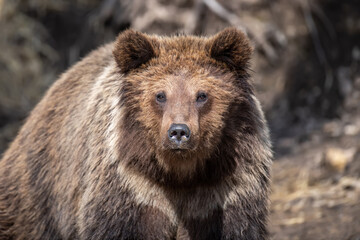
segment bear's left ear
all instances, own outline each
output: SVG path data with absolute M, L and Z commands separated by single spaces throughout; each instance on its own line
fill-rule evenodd
M 209 56 L 214 59 L 218 61 L 223 62 L 229 66 L 232 69 L 241 74 L 248 66 L 253 50 L 253 49 L 247 36 L 243 32 L 239 30 L 234 27 L 229 27 L 231 28 L 227 28 L 208 40 L 206 47 L 208 51 Z
M 142 33 L 132 30 L 127 30 L 118 35 L 113 51 L 114 58 L 122 73 L 126 73 L 133 69 L 135 69 L 149 61 L 151 59 L 157 56 L 156 52 L 157 44 L 156 40 L 152 39 L 148 36 Z

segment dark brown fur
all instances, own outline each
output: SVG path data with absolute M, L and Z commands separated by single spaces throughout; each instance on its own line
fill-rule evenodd
M 183 36 L 169 38 L 147 35 L 130 30 L 121 33 L 116 42 L 96 50 L 63 75 L 48 92 L 31 114 L 17 137 L 0 162 L 0 239 L 256 239 L 267 239 L 266 223 L 271 155 L 267 126 L 257 100 L 254 95 L 247 71 L 252 50 L 245 35 L 234 28 L 229 28 L 210 38 Z M 174 151 L 167 137 L 167 130 L 172 123 L 186 123 L 192 131 L 191 139 L 182 151 Z M 168 97 L 166 104 L 155 103 L 155 94 L 160 91 L 166 92 Z M 205 104 L 194 103 L 199 91 L 206 91 L 209 97 Z

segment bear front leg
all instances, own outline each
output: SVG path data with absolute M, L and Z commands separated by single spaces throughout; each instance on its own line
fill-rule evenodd
M 182 220 L 179 224 L 177 231 L 176 240 L 220 240 L 222 235 L 223 225 L 223 210 L 218 209 L 211 213 L 207 217 L 201 218 L 195 218 Z
M 85 213 L 83 218 L 83 227 L 81 235 L 81 239 L 91 240 L 89 239 L 126 240 L 163 240 L 174 239 L 176 229 L 170 222 L 169 218 L 159 210 L 152 207 L 139 205 L 134 202 L 129 202 L 128 200 L 124 202 L 120 201 L 112 204 L 104 202 L 96 204 L 89 209 L 84 209 Z
M 265 222 L 266 217 L 266 209 L 264 210 L 253 208 L 246 208 L 240 207 L 240 203 L 227 206 L 225 209 L 219 209 L 208 215 L 208 218 L 197 218 L 184 220 L 179 224 L 176 237 L 177 240 L 236 240 L 240 239 L 245 240 L 263 240 L 267 239 L 267 234 Z
M 248 240 L 264 240 L 268 239 L 268 233 L 266 227 L 266 220 L 267 210 L 265 206 L 262 201 L 254 201 L 248 204 L 232 204 L 227 206 L 224 211 L 223 220 L 222 240 L 233 240 L 237 239 Z
M 79 207 L 78 224 L 80 239 L 89 240 L 105 239 L 110 240 L 163 240 L 174 239 L 176 232 L 174 225 L 165 213 L 154 207 L 145 205 L 140 203 L 135 200 L 133 192 L 123 186 L 123 184 L 114 172 L 114 168 L 109 168 L 107 177 L 98 181 L 90 181 L 92 178 L 87 181 L 88 185 L 84 190 Z

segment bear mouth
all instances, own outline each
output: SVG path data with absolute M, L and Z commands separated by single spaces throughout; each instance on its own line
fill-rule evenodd
M 184 142 L 175 141 L 171 141 L 168 139 L 164 139 L 164 140 L 162 143 L 162 150 L 170 153 L 183 153 L 195 150 L 197 147 L 197 143 L 192 140 Z
M 188 144 L 173 144 L 169 143 L 164 145 L 164 149 L 165 149 L 172 152 L 177 153 L 183 153 L 188 151 L 193 150 L 193 147 Z
M 185 152 L 189 149 L 175 148 L 177 149 L 172 149 L 173 152 L 177 154 L 180 154 Z
M 182 146 L 176 145 L 174 146 L 170 146 L 168 149 L 175 152 L 182 152 L 187 151 L 191 149 L 189 146 Z

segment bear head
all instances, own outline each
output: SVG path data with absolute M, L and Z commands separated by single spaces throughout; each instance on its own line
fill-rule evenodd
M 128 149 L 129 165 L 134 165 L 143 170 L 151 168 L 149 164 L 142 162 L 146 159 L 166 172 L 179 177 L 189 177 L 201 168 L 211 156 L 219 150 L 219 145 L 223 143 L 223 133 L 225 126 L 233 124 L 234 131 L 238 131 L 239 126 L 235 126 L 240 116 L 230 117 L 234 107 L 250 99 L 252 94 L 252 88 L 249 82 L 248 66 L 252 52 L 252 48 L 248 39 L 244 33 L 235 28 L 228 28 L 210 38 L 184 36 L 162 37 L 148 35 L 132 30 L 127 30 L 119 35 L 116 41 L 113 54 L 119 70 L 124 82 L 121 91 L 122 102 L 124 110 L 124 122 L 123 126 L 127 132 L 124 138 L 122 149 Z M 244 107 L 244 118 L 248 125 L 252 125 L 250 115 Z M 127 136 L 138 146 L 124 146 Z

